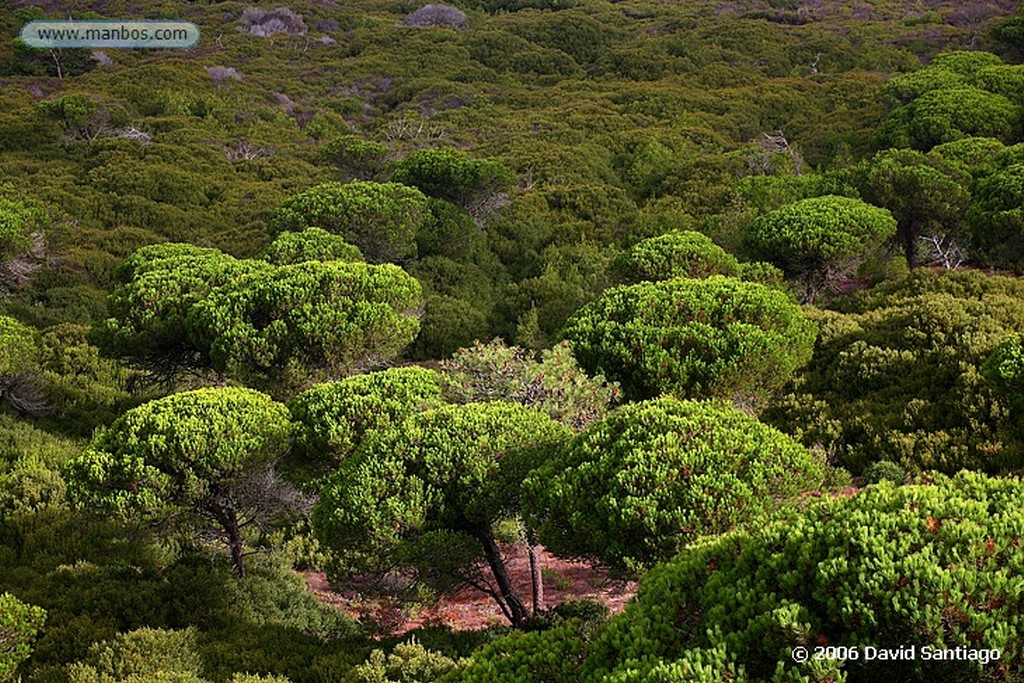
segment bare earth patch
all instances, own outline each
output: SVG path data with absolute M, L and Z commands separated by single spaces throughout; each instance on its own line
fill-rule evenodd
M 361 595 L 356 585 L 342 587 L 336 592 L 329 587 L 325 574 L 321 572 L 302 572 L 308 587 L 321 601 L 335 606 L 357 619 L 370 619 L 381 625 L 383 635 L 400 635 L 425 625 L 446 626 L 454 630 L 476 630 L 509 624 L 492 598 L 474 589 L 465 589 L 429 607 L 420 609 L 411 614 L 399 607 Z M 538 547 L 538 554 L 543 571 L 546 608 L 550 608 L 569 599 L 595 599 L 607 605 L 613 613 L 620 611 L 636 592 L 636 582 L 610 579 L 606 572 L 587 563 L 560 560 Z M 518 546 L 502 546 L 510 576 L 522 599 L 529 605 L 531 595 L 529 566 L 526 547 Z

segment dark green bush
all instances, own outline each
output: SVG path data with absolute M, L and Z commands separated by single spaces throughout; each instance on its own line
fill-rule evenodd
M 270 225 L 273 232 L 294 231 L 299 232 L 311 227 L 319 227 L 342 237 L 348 242 L 357 246 L 371 263 L 404 262 L 416 256 L 416 235 L 431 218 L 426 197 L 417 189 L 396 183 L 377 183 L 361 181 L 346 183 L 325 183 L 290 197 L 272 215 Z

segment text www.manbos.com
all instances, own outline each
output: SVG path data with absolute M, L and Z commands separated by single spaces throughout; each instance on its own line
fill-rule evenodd
M 183 48 L 197 44 L 199 37 L 199 29 L 193 23 L 180 21 L 85 21 L 64 20 L 60 21 L 32 21 L 23 27 L 20 34 L 21 40 L 30 47 L 45 48 Z

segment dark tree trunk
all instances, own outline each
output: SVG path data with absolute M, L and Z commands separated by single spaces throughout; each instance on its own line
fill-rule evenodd
M 922 220 L 915 218 L 911 218 L 902 225 L 900 230 L 905 254 L 909 269 L 916 268 L 916 246 L 917 240 L 923 229 Z
M 243 543 L 236 513 L 232 506 L 222 505 L 218 502 L 213 502 L 208 508 L 214 518 L 222 527 L 226 534 L 233 566 L 239 577 L 245 578 Z
M 506 569 L 503 557 L 488 527 L 478 531 L 476 535 L 483 547 L 485 556 L 499 589 L 500 595 L 505 604 L 510 621 L 513 627 L 521 629 L 526 625 L 529 615 L 525 605 L 514 589 Z
M 545 609 L 543 577 L 536 548 L 537 544 L 536 535 L 532 529 L 527 529 L 526 533 L 530 567 L 532 588 L 532 611 L 535 616 Z

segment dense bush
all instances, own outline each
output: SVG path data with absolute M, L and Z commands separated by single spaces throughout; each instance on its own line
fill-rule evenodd
M 45 621 L 46 613 L 38 607 L 27 605 L 8 593 L 0 593 L 0 680 L 14 680 L 16 668 L 32 653 L 32 643 Z
M 449 201 L 466 208 L 476 205 L 489 195 L 510 189 L 514 179 L 511 173 L 498 161 L 491 159 L 473 159 L 454 148 L 419 150 L 397 164 L 393 177 L 395 182 L 415 187 L 428 195 Z
M 842 277 L 851 274 L 857 265 L 866 258 L 869 251 L 880 247 L 882 242 L 896 234 L 896 222 L 887 210 L 878 208 L 856 199 L 834 196 L 825 196 L 802 200 L 758 217 L 751 225 L 747 235 L 749 245 L 759 257 L 771 261 L 799 280 L 807 301 L 812 301 L 818 293 L 834 287 Z
M 584 307 L 568 323 L 563 334 L 583 368 L 619 382 L 627 397 L 635 400 L 671 393 L 679 397 L 732 397 L 744 400 L 759 400 L 782 385 L 793 371 L 809 359 L 816 328 L 784 293 L 755 284 L 717 276 L 704 280 L 677 279 L 656 283 L 647 283 L 610 289 L 595 302 Z
M 527 471 L 562 445 L 570 431 L 538 411 L 505 402 L 447 406 L 410 416 L 401 424 L 377 433 L 353 458 L 348 459 L 322 492 L 313 514 L 314 527 L 320 540 L 335 551 L 348 568 L 387 572 L 399 570 L 412 573 L 416 581 L 441 593 L 469 586 L 487 590 L 513 625 L 521 628 L 530 615 L 509 578 L 504 559 L 496 544 L 494 524 L 518 514 L 521 480 Z
M 288 509 L 287 493 L 274 484 L 269 472 L 288 447 L 291 427 L 287 409 L 264 395 L 248 389 L 222 388 L 198 390 L 171 395 L 130 410 L 95 438 L 86 452 L 66 465 L 64 472 L 71 497 L 79 504 L 119 516 L 158 519 L 164 515 L 196 513 L 216 523 L 226 535 L 235 571 L 244 576 L 242 528 L 250 522 L 266 524 Z
M 417 367 L 404 367 L 355 376 L 335 382 L 318 385 L 296 396 L 288 404 L 294 423 L 294 440 L 290 456 L 304 469 L 318 470 L 327 467 L 333 470 L 354 453 L 359 446 L 376 431 L 389 429 L 400 423 L 410 414 L 439 406 L 441 402 L 441 377 L 433 371 Z
M 618 387 L 607 383 L 602 376 L 591 378 L 581 371 L 568 345 L 564 342 L 542 352 L 539 362 L 528 350 L 508 345 L 498 338 L 486 344 L 478 342 L 471 347 L 461 349 L 441 365 L 444 372 L 444 396 L 453 403 L 474 403 L 492 401 L 508 401 L 539 409 L 555 419 L 577 430 L 594 421 L 602 418 L 618 396 Z
M 899 488 L 885 483 L 849 498 L 830 498 L 795 519 L 697 544 L 646 577 L 636 600 L 597 640 L 584 670 L 584 680 L 636 681 L 676 672 L 694 674 L 697 652 L 721 652 L 720 677 L 731 671 L 742 670 L 750 680 L 836 680 L 841 668 L 851 681 L 888 680 L 1012 680 L 1020 675 L 1024 621 L 1016 595 L 1024 578 L 1013 556 L 1024 492 L 1019 481 L 994 479 L 964 473 L 951 480 Z M 888 648 L 915 645 L 919 655 L 913 661 L 820 660 L 794 664 L 790 649 L 820 645 Z M 944 648 L 1000 649 L 1000 662 L 924 660 L 921 651 L 925 646 Z
M 342 237 L 359 248 L 371 263 L 392 262 L 403 262 L 416 256 L 416 235 L 430 218 L 426 197 L 417 189 L 396 183 L 377 183 L 361 181 L 347 183 L 327 183 L 319 185 L 291 197 L 275 210 L 271 220 L 271 229 L 276 232 L 305 230 L 310 227 L 319 227 Z
M 819 444 L 835 454 L 839 461 L 857 473 L 873 462 L 887 459 L 913 471 L 937 469 L 951 474 L 965 467 L 992 472 L 1020 467 L 1024 460 L 1024 443 L 1013 434 L 1009 400 L 982 376 L 983 363 L 1009 334 L 1024 331 L 1024 288 L 1015 280 L 972 272 L 950 272 L 940 275 L 916 270 L 909 278 L 864 292 L 836 310 L 815 314 L 821 331 L 812 362 L 797 376 L 790 393 L 763 417 L 810 445 Z
M 963 473 L 952 479 L 940 477 L 934 483 L 900 487 L 885 482 L 854 495 L 830 497 L 787 519 L 697 542 L 643 578 L 637 598 L 603 628 L 586 631 L 574 623 L 551 631 L 503 638 L 479 651 L 466 667 L 444 681 L 515 683 L 534 681 L 537 672 L 553 683 L 585 682 L 694 681 L 709 683 L 759 681 L 981 681 L 1014 680 L 1022 675 L 1024 621 L 1018 596 L 1024 577 L 1016 554 L 1024 492 L 1020 481 Z M 856 648 L 861 657 L 794 661 L 793 647 L 805 647 L 810 655 L 823 646 Z M 905 661 L 863 656 L 867 645 L 879 650 L 915 646 L 916 657 Z M 923 657 L 924 647 L 952 651 L 946 659 Z M 967 648 L 986 650 L 987 661 L 962 657 Z
M 251 273 L 219 288 L 191 308 L 185 325 L 189 336 L 207 354 L 215 370 L 259 384 L 268 382 L 285 393 L 312 381 L 336 378 L 385 363 L 394 357 L 414 339 L 419 329 L 420 288 L 417 282 L 397 266 L 356 263 L 313 261 Z
M 286 265 L 311 261 L 336 261 L 355 262 L 364 260 L 358 248 L 344 241 L 342 237 L 314 227 L 298 233 L 285 231 L 279 234 L 267 248 L 263 258 L 274 265 Z
M 699 279 L 713 275 L 738 276 L 740 272 L 740 265 L 736 258 L 726 252 L 703 234 L 691 231 L 683 231 L 646 239 L 636 244 L 615 263 L 615 267 L 626 282 L 633 283 L 664 280 L 680 277 Z
M 202 367 L 207 363 L 200 348 L 187 336 L 185 322 L 193 306 L 217 287 L 230 283 L 245 274 L 270 269 L 265 262 L 239 260 L 215 250 L 177 243 L 166 243 L 141 248 L 124 261 L 117 271 L 119 285 L 108 298 L 110 317 L 94 329 L 94 337 L 100 349 L 109 355 L 130 359 L 146 368 L 170 375 L 181 369 Z
M 623 407 L 578 435 L 564 452 L 544 463 L 524 483 L 528 514 L 536 521 L 541 542 L 556 554 L 596 559 L 619 572 L 637 573 L 674 556 L 695 538 L 723 532 L 739 524 L 753 522 L 785 500 L 822 486 L 823 468 L 808 451 L 788 437 L 725 404 L 690 402 L 667 397 Z

